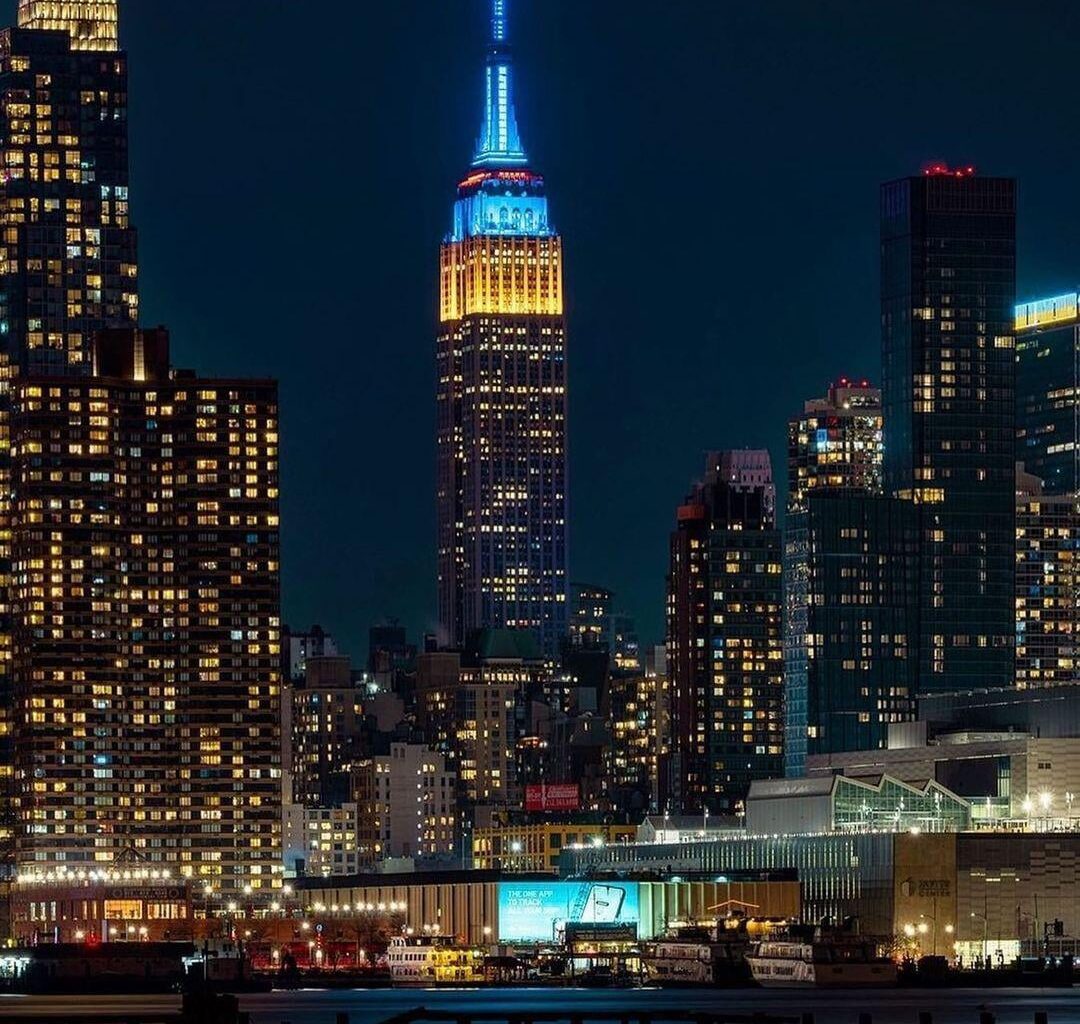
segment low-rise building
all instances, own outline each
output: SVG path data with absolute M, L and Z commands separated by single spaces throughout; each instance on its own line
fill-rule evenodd
M 949 832 L 965 831 L 971 827 L 972 811 L 970 803 L 931 779 L 907 782 L 885 775 L 852 778 L 842 775 L 823 775 L 810 778 L 760 780 L 752 783 L 747 801 L 746 830 L 752 835 L 807 834 L 834 832 L 884 831 Z
M 839 774 L 853 778 L 877 777 L 885 773 L 905 782 L 920 784 L 930 779 L 970 802 L 974 824 L 1019 829 L 1076 828 L 1080 821 L 1080 740 L 1066 737 L 1047 738 L 1002 727 L 935 727 L 932 723 L 924 721 L 890 726 L 887 749 L 815 755 L 807 759 L 807 777 L 830 777 Z
M 977 832 L 925 834 L 906 831 L 763 836 L 746 834 L 681 843 L 606 845 L 602 847 L 577 847 L 564 851 L 561 867 L 565 877 L 581 879 L 655 874 L 683 879 L 729 877 L 738 872 L 757 872 L 771 877 L 796 876 L 801 887 L 803 921 L 857 917 L 862 934 L 916 945 L 915 953 L 960 956 L 966 961 L 1000 952 L 1007 962 L 1023 951 L 1041 951 L 1046 923 L 1060 922 L 1063 935 L 1055 940 L 1055 948 L 1070 952 L 1080 948 L 1080 888 L 1075 884 L 1080 857 L 1080 832 L 1045 833 Z
M 476 828 L 473 833 L 472 848 L 474 868 L 482 870 L 498 870 L 514 873 L 557 872 L 561 851 L 576 844 L 600 845 L 633 841 L 637 826 L 620 824 L 569 822 L 552 822 L 490 825 Z
M 360 839 L 362 833 L 359 806 L 355 803 L 346 803 L 330 807 L 310 807 L 294 803 L 283 806 L 283 829 L 286 873 L 292 875 L 313 875 L 322 876 L 355 874 L 368 859 L 362 853 Z

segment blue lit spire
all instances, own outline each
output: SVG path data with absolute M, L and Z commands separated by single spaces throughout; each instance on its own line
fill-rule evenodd
M 480 168 L 521 167 L 528 162 L 519 134 L 513 96 L 513 67 L 508 28 L 509 0 L 492 0 L 491 37 L 485 69 L 485 108 L 482 129 L 472 166 Z

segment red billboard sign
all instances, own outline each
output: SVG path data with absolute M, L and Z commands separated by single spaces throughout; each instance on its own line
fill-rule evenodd
M 525 810 L 531 812 L 564 811 L 576 811 L 580 806 L 579 789 L 577 783 L 565 783 L 563 784 L 534 784 L 526 786 L 525 799 Z

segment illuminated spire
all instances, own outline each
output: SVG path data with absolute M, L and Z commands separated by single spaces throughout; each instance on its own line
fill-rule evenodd
M 68 32 L 72 40 L 72 50 L 113 51 L 118 50 L 118 0 L 19 0 L 18 15 L 18 24 L 20 28 L 58 30 Z
M 473 163 L 473 167 L 505 167 L 524 166 L 528 161 L 519 135 L 513 97 L 513 68 L 511 48 L 509 42 L 508 20 L 510 0 L 492 0 L 491 37 L 485 71 L 485 108 L 482 129 Z

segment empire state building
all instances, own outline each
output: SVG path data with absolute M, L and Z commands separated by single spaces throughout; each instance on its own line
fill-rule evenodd
M 460 646 L 476 628 L 513 628 L 535 632 L 546 655 L 554 657 L 567 627 L 567 384 L 562 242 L 550 220 L 544 179 L 532 170 L 520 137 L 514 105 L 514 77 L 508 26 L 509 0 L 492 0 L 491 35 L 486 62 L 483 122 L 472 165 L 458 187 L 451 230 L 441 248 L 437 413 L 438 575 L 440 642 Z

